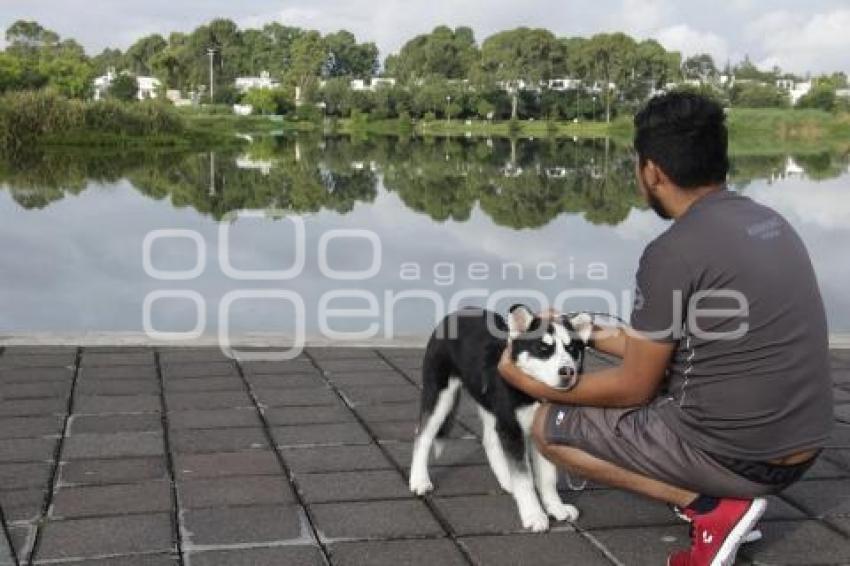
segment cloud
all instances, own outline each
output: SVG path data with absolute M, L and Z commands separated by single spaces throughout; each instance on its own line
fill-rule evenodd
M 762 61 L 796 72 L 827 72 L 839 69 L 850 72 L 850 59 L 847 55 L 850 51 L 850 8 L 837 8 L 829 11 L 806 15 L 798 12 L 784 11 L 776 11 L 766 14 L 752 22 L 746 29 L 746 35 L 758 45 L 763 53 Z
M 722 65 L 727 59 L 730 52 L 727 40 L 715 33 L 697 30 L 686 24 L 678 24 L 661 29 L 654 34 L 656 38 L 666 49 L 680 51 L 684 57 L 702 53 L 708 53 L 714 58 L 718 65 Z

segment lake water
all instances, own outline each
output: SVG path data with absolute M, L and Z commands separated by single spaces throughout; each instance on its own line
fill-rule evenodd
M 502 311 L 514 302 L 567 297 L 562 309 L 588 309 L 628 316 L 635 268 L 643 247 L 668 226 L 640 203 L 634 184 L 632 152 L 610 140 L 421 140 L 292 137 L 261 139 L 237 151 L 193 153 L 47 152 L 0 165 L 0 334 L 109 332 L 214 334 L 223 330 L 231 335 L 263 332 L 383 341 L 427 336 L 437 316 L 460 305 L 489 304 Z M 827 307 L 831 332 L 850 333 L 850 172 L 847 154 L 736 156 L 730 186 L 782 213 L 798 229 L 810 251 Z

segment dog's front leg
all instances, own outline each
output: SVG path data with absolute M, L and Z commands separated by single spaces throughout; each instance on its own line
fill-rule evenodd
M 512 494 L 517 504 L 523 527 L 536 532 L 543 532 L 548 530 L 549 526 L 548 516 L 541 506 L 535 489 L 531 465 L 527 457 L 520 461 L 512 463 L 511 467 L 512 489 Z
M 548 514 L 557 520 L 574 522 L 579 517 L 579 511 L 575 506 L 563 503 L 557 490 L 557 468 L 539 452 L 533 445 L 531 450 L 533 454 L 536 482 L 544 508 Z

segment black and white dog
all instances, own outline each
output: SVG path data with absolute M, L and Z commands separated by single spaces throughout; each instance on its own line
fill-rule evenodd
M 452 425 L 461 387 L 476 401 L 483 427 L 482 442 L 489 463 L 501 487 L 514 496 L 523 526 L 537 532 L 548 530 L 550 515 L 558 521 L 578 519 L 578 509 L 562 502 L 558 493 L 556 468 L 537 451 L 530 436 L 537 401 L 509 385 L 498 373 L 498 362 L 509 340 L 512 346 L 512 357 L 517 366 L 533 377 L 554 387 L 569 388 L 575 385 L 588 339 L 592 330 L 592 317 L 586 313 L 543 321 L 522 304 L 511 307 L 507 323 L 499 314 L 479 309 L 464 309 L 448 315 L 439 324 L 428 342 L 423 363 L 423 385 L 420 420 L 413 451 L 409 485 L 414 494 L 421 495 L 433 490 L 428 470 L 428 458 L 433 444 L 437 456 L 440 450 L 439 439 L 447 437 Z

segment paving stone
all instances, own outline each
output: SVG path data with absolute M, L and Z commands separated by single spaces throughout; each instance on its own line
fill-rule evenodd
M 249 376 L 246 378 L 251 386 L 256 390 L 281 389 L 322 388 L 327 388 L 326 382 L 318 372 L 304 374 L 270 375 L 263 375 Z
M 192 364 L 207 363 L 232 363 L 232 360 L 228 358 L 219 350 L 212 348 L 184 348 L 177 347 L 173 348 L 163 348 L 159 350 L 159 356 L 161 364 L 166 365 Z
M 168 392 L 166 395 L 166 401 L 169 411 L 185 410 L 190 409 L 212 409 L 246 407 L 253 407 L 253 403 L 245 391 L 217 391 L 219 392 L 199 393 L 195 392 L 187 393 L 178 393 Z
M 391 469 L 391 464 L 384 456 L 378 447 L 374 445 L 356 445 L 354 446 L 334 446 L 322 447 L 281 449 L 281 453 L 288 466 L 297 473 L 345 471 Z
M 389 441 L 412 442 L 415 437 L 415 433 L 418 426 L 418 421 L 388 421 L 384 422 L 376 422 L 368 423 L 369 432 L 379 441 Z M 475 438 L 472 434 L 462 426 L 455 425 L 450 431 L 447 438 Z
M 42 487 L 47 485 L 51 476 L 52 465 L 48 462 L 34 462 L 32 463 L 6 463 L 0 464 L 0 489 L 16 489 L 38 487 Z
M 158 395 L 78 395 L 75 399 L 74 410 L 78 413 L 93 414 L 159 412 L 161 408 L 161 402 Z
M 169 483 L 165 481 L 150 481 L 146 483 L 79 487 L 63 487 L 54 494 L 50 516 L 56 518 L 72 518 L 111 515 L 118 515 L 167 511 L 171 508 L 171 496 Z
M 63 417 L 56 415 L 52 416 L 34 417 L 20 417 L 4 418 L 0 419 L 0 439 L 23 438 L 61 434 L 63 423 Z
M 850 449 L 825 449 L 823 452 L 821 457 L 836 465 L 846 471 L 850 471 Z
M 374 349 L 366 347 L 308 347 L 305 352 L 312 358 L 317 361 L 339 360 L 362 359 L 378 359 L 378 354 Z
M 44 489 L 23 489 L 21 490 L 0 490 L 0 505 L 3 509 L 5 519 L 9 523 L 31 522 L 38 519 L 41 511 L 46 494 Z
M 801 481 L 806 481 L 816 479 L 831 479 L 846 478 L 850 477 L 850 470 L 845 470 L 823 457 L 819 457 L 803 477 Z
M 228 361 L 216 363 L 163 364 L 162 369 L 163 379 L 166 384 L 184 379 L 191 379 L 215 377 L 240 377 L 233 362 Z
M 776 520 L 801 520 L 807 518 L 805 513 L 796 507 L 793 506 L 786 501 L 776 496 L 767 496 L 767 508 L 761 520 L 765 521 Z
M 136 414 L 96 415 L 72 415 L 69 421 L 69 435 L 88 433 L 148 432 L 158 432 L 162 430 L 161 418 L 159 414 L 151 413 Z
M 23 383 L 6 383 L 0 384 L 0 398 L 7 400 L 30 399 L 55 398 L 67 398 L 71 389 L 71 381 L 41 381 L 43 382 Z
M 81 561 L 61 562 L 62 566 L 178 566 L 178 562 L 177 557 L 169 554 L 164 554 L 158 553 L 156 554 L 128 555 L 105 558 L 85 559 Z
M 185 509 L 190 508 L 217 507 L 229 506 L 291 503 L 295 501 L 291 486 L 283 476 L 243 476 L 202 479 L 190 479 L 178 482 L 178 491 L 181 507 Z
M 4 347 L 3 355 L 11 356 L 44 355 L 75 355 L 77 351 L 77 346 L 57 346 L 35 345 L 15 345 Z
M 580 564 L 584 566 L 601 566 L 610 564 L 602 552 L 576 532 L 550 532 L 543 534 L 518 534 L 506 536 L 486 536 L 465 538 L 461 539 L 461 544 L 466 547 L 476 564 L 491 566 L 561 566 L 565 564 Z M 642 561 L 635 564 L 651 564 L 648 562 Z
M 352 405 L 375 404 L 415 401 L 419 399 L 421 394 L 419 390 L 410 384 L 400 385 L 371 387 L 353 386 L 344 386 L 340 388 L 344 396 L 349 400 Z
M 263 431 L 259 427 L 255 428 L 235 428 L 176 430 L 171 436 L 171 446 L 174 451 L 180 453 L 227 452 L 237 452 L 243 450 L 264 450 L 269 448 L 269 444 Z
M 0 440 L 0 463 L 47 461 L 52 459 L 59 439 L 53 438 L 39 437 L 41 438 L 13 439 Z
M 811 521 L 781 521 L 777 522 L 766 522 L 759 524 L 764 537 L 761 541 L 746 545 L 740 549 L 739 554 L 758 564 L 845 564 L 850 563 L 850 546 L 847 539 L 829 529 L 819 522 Z
M 0 401 L 0 418 L 10 417 L 29 416 L 64 415 L 67 411 L 67 400 L 59 398 L 48 398 L 44 399 L 39 399 Z
M 35 527 L 32 525 L 26 525 L 22 524 L 9 527 L 9 535 L 10 542 L 17 555 L 20 564 L 25 564 L 29 558 L 32 547 L 35 537 Z
M 176 477 L 180 479 L 199 478 L 207 478 L 246 475 L 273 475 L 282 474 L 282 470 L 275 454 L 269 450 L 263 451 L 258 450 L 247 452 L 224 452 L 201 454 L 176 454 L 174 468 Z
M 321 552 L 317 546 L 285 546 L 281 547 L 250 548 L 191 553 L 189 559 L 192 566 L 279 566 L 283 565 L 302 566 L 324 566 L 325 562 Z
M 155 366 L 149 365 L 143 366 L 122 366 L 100 367 L 88 367 L 80 368 L 78 379 L 79 383 L 91 380 L 104 380 L 112 382 L 118 380 L 146 380 L 154 383 L 158 383 L 158 375 Z
M 154 362 L 154 356 L 153 351 L 137 351 L 122 353 L 94 353 L 84 350 L 81 362 L 81 367 L 106 367 L 136 365 L 144 365 L 153 366 Z
M 689 548 L 691 543 L 687 525 L 682 524 L 659 527 L 646 527 L 607 529 L 593 531 L 590 536 L 598 541 L 623 564 L 666 564 L 667 557 L 674 552 Z
M 445 539 L 422 539 L 414 540 L 373 541 L 335 543 L 329 546 L 331 557 L 331 563 L 336 566 L 431 566 L 435 565 L 446 566 L 465 566 L 467 562 L 460 551 L 452 541 Z
M 508 495 L 480 495 L 449 497 L 441 497 L 437 495 L 433 500 L 441 513 L 459 536 L 479 534 L 492 534 L 518 532 L 523 530 L 518 510 L 514 499 Z M 570 525 L 566 523 L 559 526 Z
M 151 515 L 130 515 L 102 518 L 81 519 L 61 521 L 50 521 L 45 524 L 36 559 L 82 558 L 98 556 L 127 554 L 145 552 L 167 552 L 172 550 L 172 532 L 169 514 L 153 514 Z
M 73 378 L 75 369 L 63 366 L 62 367 L 42 368 L 22 368 L 6 369 L 0 368 L 0 383 L 23 383 L 46 382 L 58 381 L 61 382 L 70 382 Z
M 16 563 L 13 550 L 6 539 L 5 535 L 0 536 L 0 566 L 15 566 Z
M 479 465 L 475 466 L 431 466 L 428 471 L 435 488 L 435 495 L 439 496 L 456 495 L 469 495 L 502 494 L 502 490 L 488 465 Z
M 299 491 L 306 501 L 310 503 L 388 499 L 401 499 L 413 497 L 402 477 L 395 470 L 377 470 L 369 471 L 299 474 L 297 480 Z
M 832 434 L 827 442 L 826 446 L 832 448 L 850 448 L 850 424 L 836 423 L 833 428 Z
M 338 373 L 342 373 L 356 371 L 360 372 L 369 371 L 391 370 L 393 368 L 381 359 L 377 357 L 373 359 L 358 359 L 336 360 L 317 360 L 318 365 L 326 374 L 331 375 Z
M 62 455 L 63 459 L 68 460 L 83 458 L 108 458 L 154 456 L 162 455 L 164 451 L 163 438 L 161 433 L 147 432 L 120 432 L 105 434 L 74 434 L 65 439 Z
M 424 345 L 421 347 L 389 347 L 381 348 L 378 350 L 381 355 L 391 360 L 408 357 L 420 356 L 424 355 L 425 350 Z
M 160 457 L 108 459 L 75 460 L 61 463 L 59 473 L 60 485 L 67 486 L 93 485 L 140 482 L 147 480 L 154 480 L 167 479 L 167 472 L 164 456 Z
M 435 459 L 432 454 L 430 466 L 464 466 L 480 464 L 487 464 L 486 457 L 480 442 L 475 440 L 457 439 L 446 439 L 444 443 L 444 447 L 440 457 Z M 388 454 L 396 464 L 405 469 L 409 468 L 412 455 L 412 443 L 408 442 L 384 443 L 383 445 Z
M 336 374 L 329 377 L 329 380 L 341 387 L 403 385 L 410 385 L 405 377 L 397 372 L 393 371 L 376 371 L 374 372 Z
M 618 490 L 588 490 L 579 492 L 573 492 L 562 498 L 564 502 L 575 505 L 580 510 L 580 516 L 577 523 L 580 528 L 590 529 L 605 527 L 654 526 L 674 524 L 680 521 L 666 505 L 633 494 Z M 614 508 L 618 512 L 611 512 Z
M 419 401 L 407 403 L 396 403 L 381 405 L 362 405 L 355 408 L 355 412 L 367 423 L 377 422 L 408 421 L 412 419 L 417 419 L 420 412 Z
M 226 376 L 222 377 L 214 376 L 210 377 L 189 378 L 183 379 L 169 380 L 165 382 L 165 388 L 167 392 L 193 392 L 198 393 L 218 391 L 232 391 L 245 392 L 245 385 L 241 378 L 237 376 Z
M 76 353 L 70 352 L 61 354 L 41 354 L 25 355 L 5 354 L 0 357 L 0 368 L 4 369 L 21 368 L 50 367 L 65 367 L 74 366 L 76 357 Z
M 276 389 L 255 389 L 254 392 L 260 404 L 267 407 L 284 406 L 328 406 L 341 405 L 340 399 L 334 392 L 327 388 L 310 387 L 310 388 Z
M 850 368 L 850 349 L 832 349 L 830 352 L 830 360 L 832 368 Z
M 783 497 L 804 509 L 813 517 L 836 516 L 850 516 L 850 479 L 840 479 L 836 480 L 815 480 L 796 483 L 783 491 Z
M 261 425 L 259 415 L 254 407 L 245 407 L 247 408 L 204 410 L 191 410 L 169 411 L 169 424 L 171 428 L 176 430 L 185 429 L 204 429 L 250 427 L 257 427 Z
M 101 379 L 85 379 L 79 381 L 76 387 L 76 391 L 78 395 L 101 395 L 106 396 L 117 395 L 158 394 L 159 390 L 159 385 L 157 381 L 150 379 L 123 379 L 119 380 Z
M 291 541 L 307 544 L 311 542 L 307 535 L 306 518 L 301 507 L 293 505 L 214 508 L 187 510 L 184 514 L 184 537 L 185 547 L 191 551 L 194 547 L 202 545 L 255 545 Z
M 316 525 L 321 540 L 330 541 L 343 538 L 395 538 L 409 536 L 439 536 L 444 534 L 443 530 L 422 502 L 415 500 L 333 503 L 314 504 L 310 506 L 311 513 Z
M 273 426 L 323 424 L 350 422 L 354 422 L 355 418 L 347 408 L 340 404 L 332 406 L 284 407 L 271 407 L 262 411 L 268 423 Z
M 271 430 L 277 446 L 284 447 L 320 445 L 341 445 L 368 444 L 372 442 L 365 430 L 356 423 L 342 423 L 338 424 L 322 424 L 276 427 Z
M 310 373 L 318 371 L 310 361 L 305 359 L 297 359 L 293 360 L 278 362 L 240 362 L 240 365 L 245 375 L 250 376 L 272 374 L 277 375 Z

